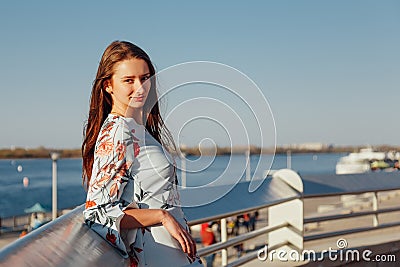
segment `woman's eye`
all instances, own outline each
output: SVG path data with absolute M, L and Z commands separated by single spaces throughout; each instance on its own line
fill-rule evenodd
M 125 80 L 125 82 L 129 83 L 133 83 L 133 79 L 129 79 Z
M 144 76 L 143 78 L 142 76 L 142 81 L 145 81 L 149 79 L 149 76 Z

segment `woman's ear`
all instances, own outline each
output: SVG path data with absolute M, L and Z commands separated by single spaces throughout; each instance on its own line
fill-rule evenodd
M 103 87 L 107 93 L 111 94 L 113 93 L 112 90 L 111 82 L 110 80 L 106 80 L 105 82 L 104 80 Z

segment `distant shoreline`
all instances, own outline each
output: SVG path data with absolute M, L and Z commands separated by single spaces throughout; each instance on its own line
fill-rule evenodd
M 81 158 L 81 149 L 53 149 L 42 147 L 27 149 L 23 148 L 5 149 L 0 149 L 0 159 L 45 158 L 50 158 L 50 152 L 55 151 L 60 153 L 60 158 Z M 320 148 L 311 148 L 295 146 L 278 146 L 275 150 L 275 154 L 286 154 L 290 151 L 291 154 L 302 153 L 343 153 L 358 152 L 361 148 L 368 147 L 366 146 L 323 146 Z M 189 147 L 181 148 L 181 151 L 187 155 L 197 156 L 204 155 L 222 155 L 241 154 L 245 154 L 248 149 L 243 146 L 238 146 L 234 147 L 217 147 L 216 151 L 212 148 L 202 148 L 201 153 L 198 147 Z M 262 148 L 254 146 L 250 146 L 250 155 L 259 154 L 274 154 L 274 148 Z M 400 146 L 384 145 L 371 146 L 375 150 L 384 152 L 393 151 L 400 152 Z

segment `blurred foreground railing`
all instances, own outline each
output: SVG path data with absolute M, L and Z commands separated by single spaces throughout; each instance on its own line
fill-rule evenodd
M 304 218 L 303 203 L 304 198 L 370 193 L 376 196 L 379 192 L 400 189 L 400 180 L 397 174 L 385 174 L 375 176 L 374 174 L 333 176 L 311 176 L 301 179 L 299 175 L 291 170 L 286 169 L 275 172 L 271 178 L 266 179 L 256 191 L 249 193 L 249 182 L 239 183 L 221 198 L 203 206 L 183 208 L 190 226 L 212 221 L 219 221 L 221 230 L 221 242 L 199 249 L 199 255 L 204 256 L 212 253 L 221 252 L 221 265 L 226 266 L 239 266 L 247 262 L 257 259 L 259 251 L 255 250 L 228 262 L 227 249 L 238 244 L 263 236 L 269 250 L 294 250 L 302 253 L 304 241 L 319 240 L 332 236 L 400 225 L 400 221 L 387 224 L 382 224 L 374 217 L 378 214 L 400 211 L 399 207 L 379 209 L 378 201 L 374 202 L 372 211 L 366 211 L 349 214 L 336 214 Z M 107 242 L 83 224 L 82 205 L 69 213 L 45 225 L 6 247 L 0 251 L 0 266 L 128 266 L 128 261 L 122 258 L 118 252 L 110 247 Z M 258 210 L 268 208 L 268 225 L 228 239 L 227 232 L 227 218 L 233 216 Z M 339 230 L 317 235 L 304 235 L 303 224 L 309 224 L 338 219 L 352 218 L 367 215 L 372 216 L 373 227 L 353 228 L 349 230 Z M 195 197 L 191 191 L 185 190 L 180 191 L 182 200 L 190 198 L 205 198 L 216 190 L 224 191 L 223 186 L 198 190 Z

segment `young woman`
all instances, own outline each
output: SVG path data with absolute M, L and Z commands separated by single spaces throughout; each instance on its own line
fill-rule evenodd
M 129 42 L 115 41 L 107 47 L 101 59 L 92 89 L 89 115 L 82 146 L 83 164 L 83 181 L 88 190 L 84 215 L 86 224 L 119 250 L 124 257 L 130 257 L 131 266 L 172 266 L 201 265 L 200 261 L 196 254 L 196 244 L 191 236 L 183 213 L 180 206 L 175 168 L 168 154 L 164 152 L 173 141 L 160 116 L 156 90 L 155 69 L 148 55 L 140 48 Z

